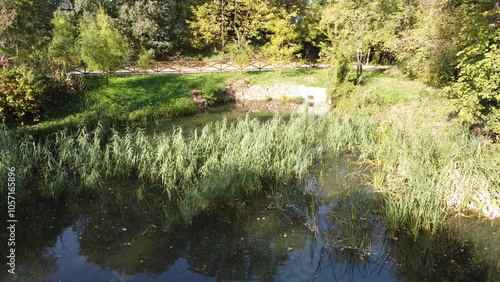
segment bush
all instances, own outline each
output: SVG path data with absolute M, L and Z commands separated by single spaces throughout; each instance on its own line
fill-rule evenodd
M 226 46 L 227 52 L 232 60 L 233 60 L 241 72 L 246 67 L 250 65 L 251 57 L 253 53 L 253 51 L 250 45 L 246 42 L 245 41 L 242 46 L 235 42 L 233 42 Z
M 141 49 L 141 53 L 139 56 L 137 63 L 138 67 L 146 73 L 149 67 L 150 68 L 155 62 L 155 53 L 153 49 L 145 50 L 147 49 L 143 48 Z
M 9 66 L 0 68 L 0 118 L 7 122 L 37 121 L 39 117 L 45 101 L 45 91 L 46 87 L 42 76 L 38 75 L 35 71 L 24 65 L 18 66 Z
M 201 91 L 203 95 L 204 98 L 213 103 L 214 102 L 217 100 L 217 96 L 220 91 L 224 90 L 224 88 L 223 86 L 219 84 L 209 83 L 205 83 L 202 87 Z
M 489 128 L 498 132 L 500 101 L 500 48 L 495 44 L 488 45 L 473 46 L 464 50 L 462 59 L 459 65 L 460 72 L 457 82 L 446 88 L 446 92 L 453 100 L 453 110 L 459 117 L 462 121 L 470 123 L 483 122 L 487 122 L 495 128 Z

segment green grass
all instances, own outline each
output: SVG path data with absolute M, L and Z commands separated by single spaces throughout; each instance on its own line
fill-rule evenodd
M 127 126 L 134 125 L 145 126 L 152 120 L 189 115 L 198 111 L 198 107 L 191 97 L 191 90 L 201 90 L 208 99 L 212 98 L 216 90 L 223 89 L 229 82 L 240 81 L 251 84 L 255 83 L 267 85 L 280 83 L 287 84 L 302 84 L 312 86 L 327 86 L 327 76 L 325 70 L 292 70 L 290 71 L 277 71 L 247 72 L 240 74 L 236 72 L 210 73 L 186 75 L 170 74 L 166 75 L 126 76 L 112 76 L 108 86 L 103 78 L 95 76 L 87 77 L 88 90 L 76 97 L 67 104 L 57 108 L 44 116 L 38 124 L 19 128 L 20 134 L 29 133 L 37 137 L 46 135 L 65 128 L 75 129 L 82 124 L 90 128 L 94 127 L 99 123 L 106 126 Z
M 322 87 L 326 88 L 330 86 L 330 81 L 328 73 L 329 69 L 299 69 L 297 70 L 269 71 L 261 71 L 247 72 L 243 73 L 241 80 L 247 84 L 270 85 L 282 84 L 301 85 L 316 87 Z
M 365 82 L 362 88 L 366 95 L 370 95 L 372 100 L 381 99 L 390 104 L 395 104 L 399 102 L 406 103 L 422 98 L 436 95 L 436 90 L 427 86 L 420 81 L 410 80 L 402 76 L 388 76 L 379 71 L 374 71 L 372 72 L 365 72 Z
M 25 131 L 32 132 L 40 131 L 42 135 L 65 128 L 76 128 L 80 123 L 93 128 L 99 123 L 106 125 L 129 125 L 134 124 L 145 125 L 149 120 L 187 115 L 198 111 L 198 107 L 191 97 L 191 91 L 195 89 L 208 89 L 223 88 L 226 81 L 237 74 L 233 73 L 221 73 L 219 74 L 182 75 L 171 74 L 167 75 L 127 76 L 116 76 L 111 78 L 108 86 L 101 77 L 87 77 L 89 88 L 86 92 L 76 97 L 69 103 L 56 109 L 50 113 L 39 123 L 33 126 L 20 128 Z

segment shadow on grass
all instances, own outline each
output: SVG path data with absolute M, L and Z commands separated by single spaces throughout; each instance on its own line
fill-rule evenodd
M 102 77 L 94 76 L 86 78 L 87 86 L 86 92 L 76 96 L 66 104 L 58 107 L 44 117 L 39 124 L 16 128 L 19 134 L 30 134 L 35 137 L 41 137 L 65 128 L 72 131 L 82 124 L 92 129 L 99 124 L 115 127 L 122 127 L 134 125 L 145 126 L 149 120 L 188 115 L 198 111 L 197 105 L 191 97 L 191 92 L 196 89 L 202 89 L 208 86 L 217 86 L 223 88 L 226 81 L 236 75 L 233 73 L 212 73 L 208 74 L 184 75 L 170 74 L 166 75 L 126 76 L 115 76 L 111 78 L 108 86 Z

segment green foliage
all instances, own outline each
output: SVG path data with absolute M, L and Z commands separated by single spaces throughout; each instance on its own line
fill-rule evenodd
M 268 36 L 269 40 L 263 47 L 263 54 L 268 60 L 270 64 L 281 66 L 289 62 L 298 56 L 296 53 L 300 50 L 301 46 L 297 41 L 299 34 L 297 30 L 297 24 L 291 23 L 292 19 L 298 15 L 295 13 L 289 13 L 282 9 L 278 9 L 269 14 L 266 19 L 266 30 L 272 32 Z
M 241 45 L 236 42 L 232 42 L 226 46 L 227 53 L 231 59 L 231 60 L 235 62 L 235 63 L 239 69 L 240 73 L 242 72 L 245 67 L 249 66 L 251 58 L 253 51 L 251 47 L 248 43 L 249 42 L 243 42 Z
M 154 45 L 152 41 L 159 29 L 158 23 L 154 20 L 160 12 L 161 8 L 156 1 L 133 1 L 133 3 L 125 3 L 119 7 L 118 22 L 123 27 L 122 31 L 133 44 L 136 50 L 142 52 L 143 50 L 138 48 L 145 45 L 150 46 Z
M 350 60 L 353 58 L 357 66 L 357 75 L 361 77 L 362 71 L 362 66 L 369 56 L 369 50 L 380 42 L 384 30 L 383 28 L 385 21 L 385 12 L 382 8 L 384 7 L 381 2 L 373 1 L 360 1 L 340 0 L 338 1 L 329 1 L 329 4 L 323 11 L 320 23 L 320 28 L 327 38 L 327 42 L 323 48 L 334 47 L 334 52 L 323 52 L 323 54 L 333 55 L 338 58 L 346 58 Z
M 32 47 L 41 42 L 46 43 L 52 29 L 51 22 L 54 12 L 58 7 L 60 1 L 39 1 L 17 0 L 2 0 L 0 6 L 0 48 L 4 49 L 4 52 L 23 61 L 28 60 L 32 51 Z
M 71 20 L 67 15 L 60 13 L 56 13 L 52 21 L 53 27 L 52 36 L 52 40 L 49 46 L 49 55 L 55 59 L 58 63 L 58 64 L 62 66 L 63 70 L 70 70 L 70 68 L 80 62 L 80 58 L 76 46 L 76 40 L 77 32 L 75 24 Z
M 193 31 L 192 43 L 194 46 L 201 47 L 207 44 L 211 44 L 216 43 L 220 46 L 221 50 L 224 50 L 225 43 L 227 40 L 227 32 L 228 28 L 227 23 L 229 15 L 227 13 L 223 2 L 217 3 L 219 1 L 211 1 L 199 6 L 192 6 L 193 20 L 189 22 L 190 27 Z
M 217 99 L 218 92 L 225 90 L 223 89 L 225 88 L 221 85 L 212 83 L 206 83 L 202 86 L 201 91 L 202 93 L 204 98 L 211 102 L 215 102 Z
M 458 80 L 445 89 L 450 98 L 452 98 L 452 111 L 458 114 L 460 120 L 470 123 L 482 123 L 486 122 L 487 130 L 498 133 L 500 132 L 500 117 L 499 113 L 500 105 L 500 59 L 498 42 L 500 38 L 500 32 L 498 28 L 495 24 L 491 24 L 491 20 L 498 16 L 498 11 L 490 11 L 470 18 L 468 25 L 462 29 L 462 37 L 467 39 L 465 48 L 457 54 L 458 66 L 457 64 L 458 76 Z
M 38 120 L 41 110 L 44 105 L 45 97 L 44 93 L 45 89 L 45 80 L 33 70 L 24 65 L 17 66 L 0 67 L 0 118 L 5 121 L 10 122 L 20 122 L 24 120 L 29 120 L 34 121 Z
M 4 38 L 3 34 L 13 23 L 16 16 L 16 11 L 6 5 L 5 1 L 0 1 L 0 38 Z M 4 42 L 0 42 L 0 46 L 1 46 L 5 43 Z
M 223 53 L 225 50 L 225 46 L 227 42 L 233 40 L 242 48 L 250 39 L 259 37 L 259 32 L 263 27 L 266 15 L 269 11 L 266 2 L 261 0 L 210 0 L 201 5 L 192 7 L 193 20 L 189 22 L 190 26 L 193 31 L 193 45 L 200 47 L 210 44 L 214 44 L 215 49 L 219 48 Z
M 108 16 L 101 7 L 95 15 L 85 14 L 80 24 L 80 35 L 78 40 L 82 58 L 89 68 L 103 71 L 107 77 L 116 70 L 123 66 L 129 55 L 129 47 L 125 37 L 123 37 L 117 29 L 112 27 Z
M 459 5 L 454 5 L 447 1 L 438 2 L 424 1 L 420 1 L 408 6 L 400 7 L 393 17 L 394 24 L 401 22 L 405 22 L 405 28 L 395 31 L 395 35 L 385 46 L 394 52 L 399 60 L 399 63 L 411 77 L 417 77 L 422 79 L 427 83 L 436 87 L 442 87 L 454 79 L 455 74 L 456 58 L 455 54 L 459 49 L 459 33 L 465 17 L 465 19 L 469 18 L 469 13 L 465 13 L 461 9 Z M 407 17 L 403 20 L 399 17 Z
M 142 48 L 137 63 L 138 67 L 145 72 L 155 63 L 155 53 L 153 49 L 146 50 L 145 48 Z
M 500 109 L 500 57 L 498 45 L 495 43 L 488 46 L 475 46 L 468 48 L 462 53 L 464 57 L 458 66 L 460 70 L 458 81 L 454 83 L 446 89 L 454 101 L 454 108 L 461 120 L 471 123 L 490 120 L 494 123 L 500 117 L 494 113 Z
M 353 83 L 349 81 L 353 74 L 353 69 L 351 65 L 351 60 L 350 60 L 340 51 L 338 46 L 334 46 L 328 47 L 324 46 L 321 54 L 326 58 L 325 62 L 331 66 L 328 72 L 329 76 L 331 79 L 328 88 L 329 95 L 331 99 L 335 100 L 343 96 L 348 96 L 353 92 L 355 88 Z
M 116 18 L 121 30 L 126 37 L 131 42 L 131 46 L 134 51 L 134 55 L 140 53 L 141 46 L 154 49 L 161 53 L 165 53 L 180 45 L 185 45 L 189 39 L 188 26 L 186 20 L 189 15 L 188 8 L 190 1 L 156 0 L 129 0 L 116 6 L 117 14 Z

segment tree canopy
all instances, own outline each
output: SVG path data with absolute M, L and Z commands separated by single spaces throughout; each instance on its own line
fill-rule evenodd
M 107 76 L 124 65 L 128 56 L 129 51 L 129 47 L 126 39 L 117 29 L 112 27 L 109 17 L 102 8 L 99 8 L 96 14 L 85 14 L 80 23 L 80 36 L 78 41 L 82 59 L 90 68 L 103 71 Z
M 55 66 L 66 69 L 84 62 L 90 68 L 111 73 L 128 60 L 148 62 L 152 59 L 161 60 L 182 56 L 197 59 L 210 57 L 234 59 L 244 66 L 252 57 L 265 58 L 276 64 L 283 64 L 294 58 L 319 58 L 333 66 L 332 79 L 337 86 L 362 77 L 362 64 L 396 63 L 408 76 L 421 79 L 433 87 L 445 87 L 451 98 L 457 100 L 457 109 L 468 122 L 484 120 L 498 109 L 498 100 L 493 93 L 499 89 L 497 79 L 485 79 L 496 74 L 496 48 L 499 38 L 495 36 L 499 27 L 500 0 L 389 0 L 385 1 L 347 0 L 166 0 L 0 0 L 0 53 L 15 65 L 25 65 L 46 73 L 41 76 L 51 76 Z M 358 74 L 350 76 L 354 65 Z

